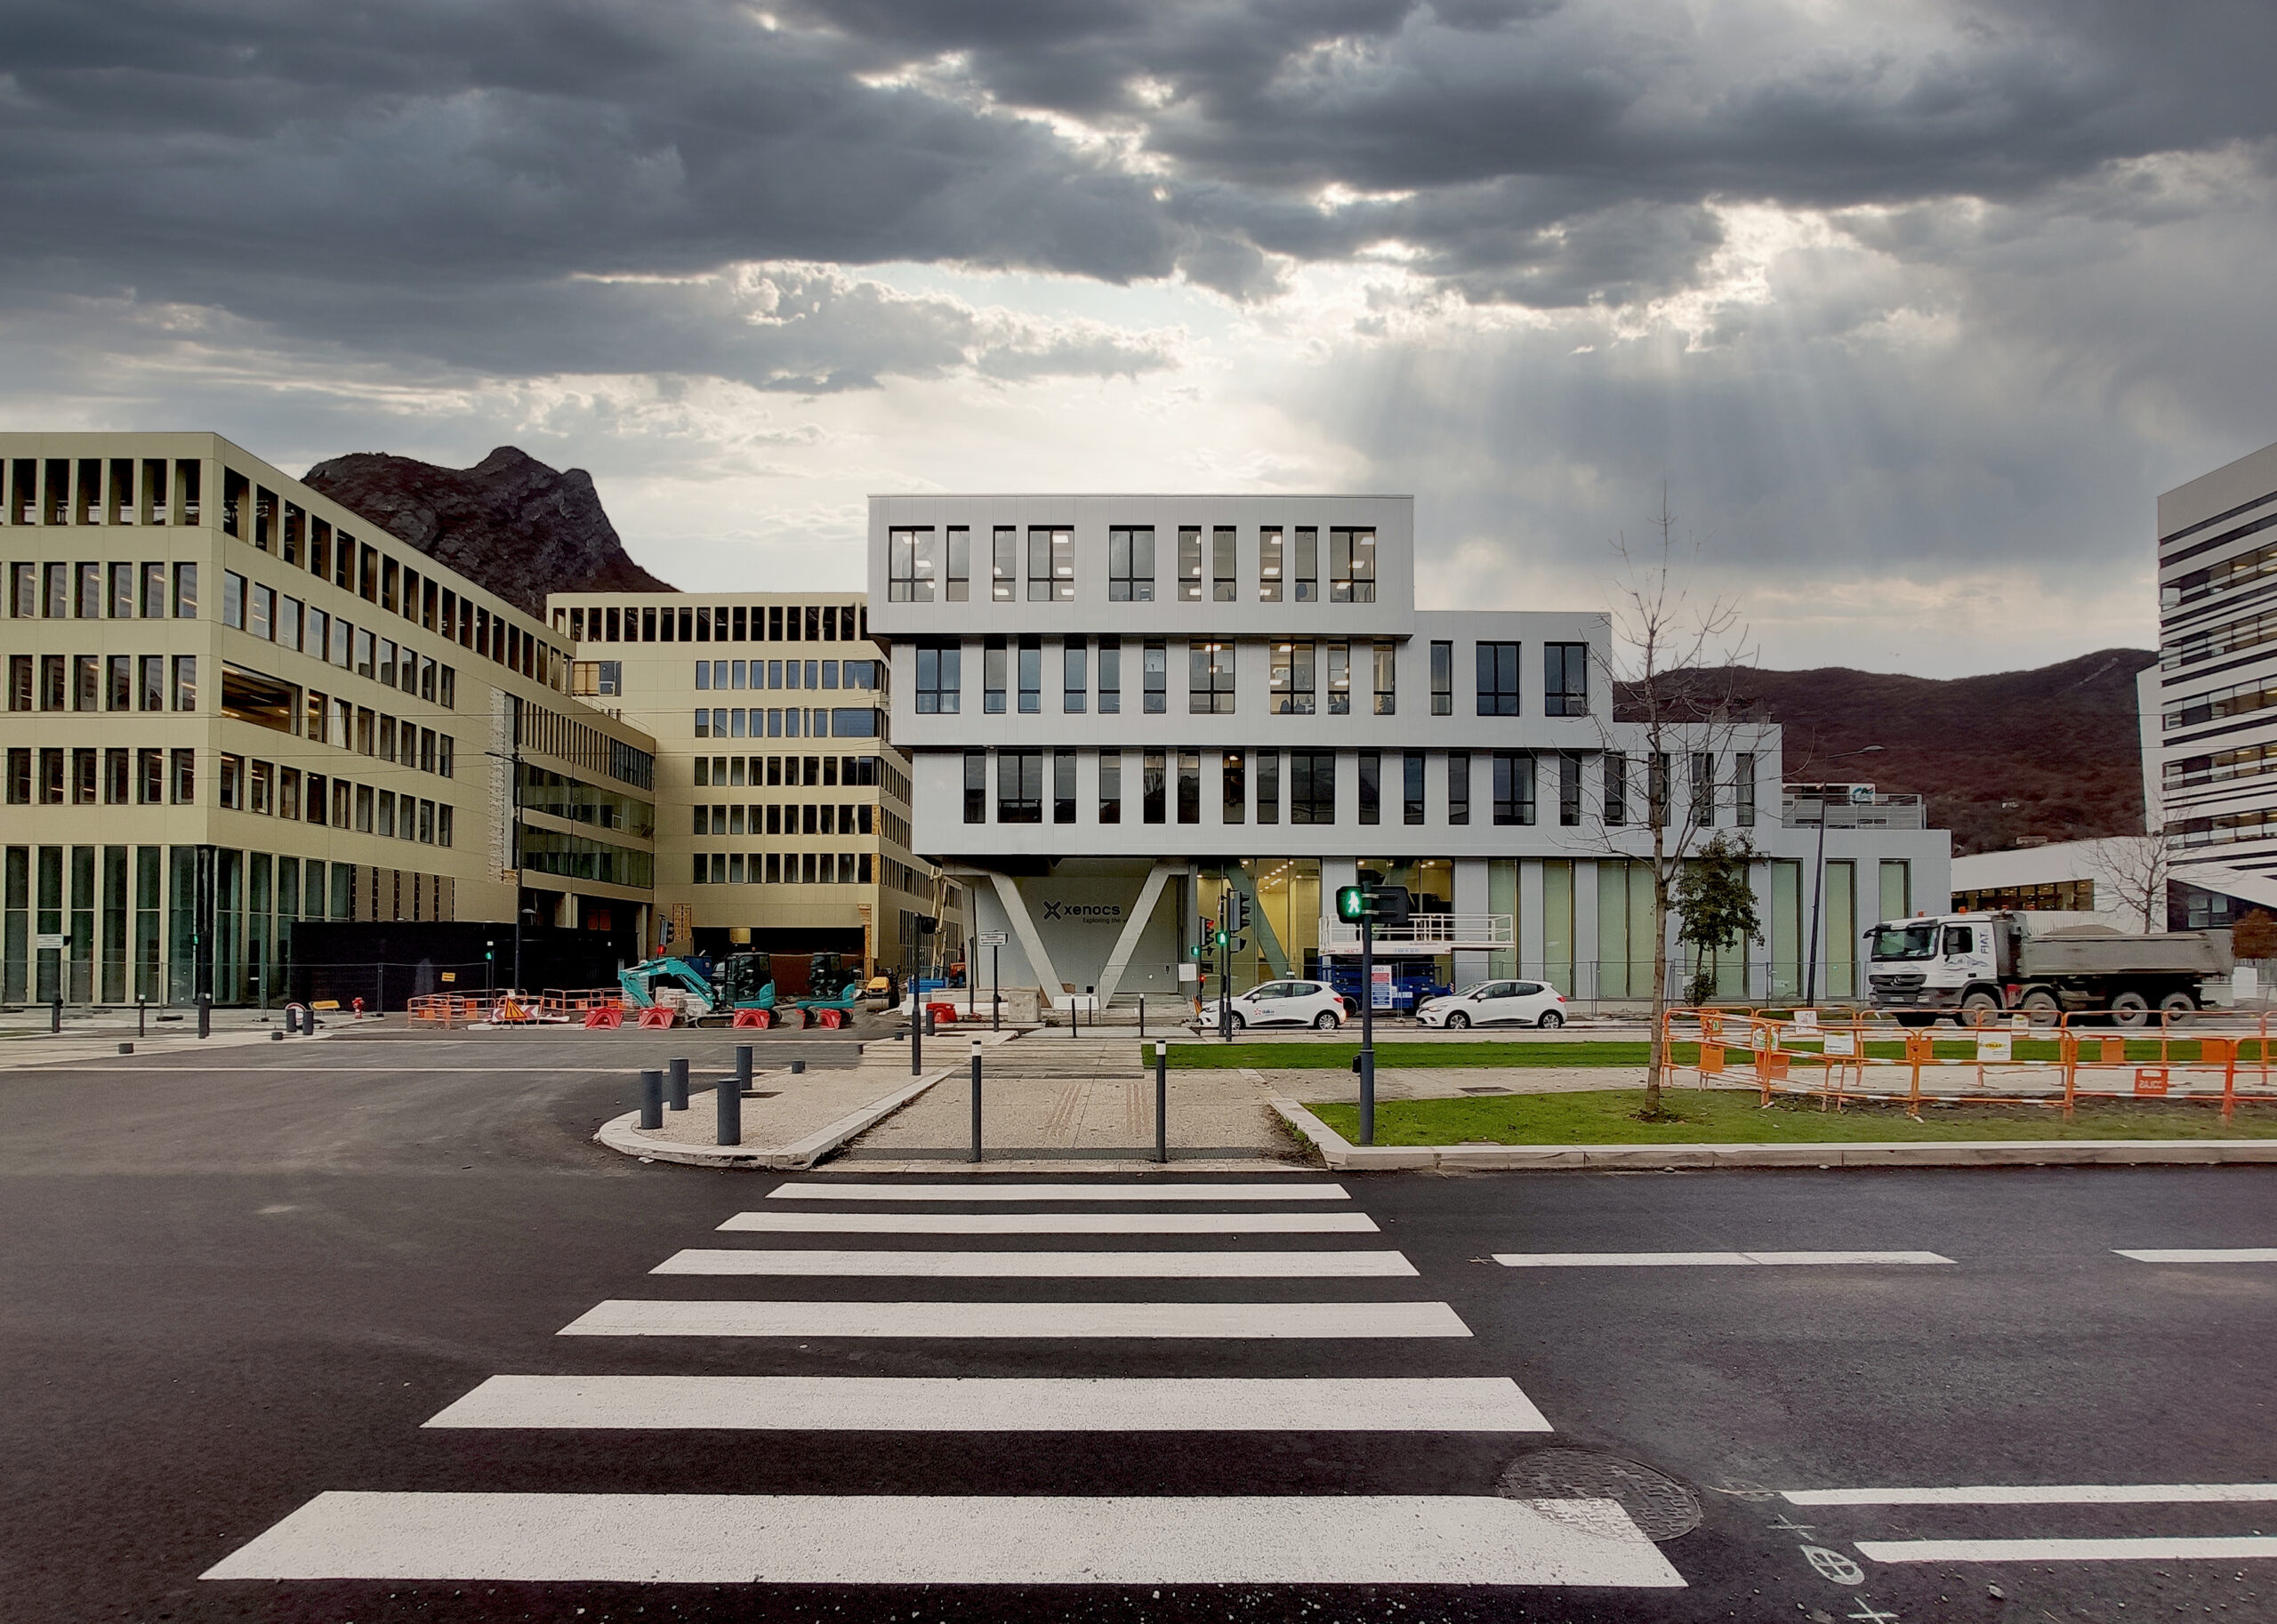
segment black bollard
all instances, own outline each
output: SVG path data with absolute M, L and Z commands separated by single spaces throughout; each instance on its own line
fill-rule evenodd
M 210 994 L 200 994 L 197 1001 L 198 1020 L 198 1037 L 203 1039 L 210 1036 L 211 1029 L 212 999 Z
M 915 1014 L 915 1007 L 913 1003 L 913 1013 L 909 1032 L 912 1056 L 911 1074 L 914 1077 L 921 1073 L 921 1049 L 923 1029 Z
M 739 1095 L 751 1093 L 753 1073 L 753 1047 L 749 1045 L 741 1045 L 736 1048 L 736 1088 Z
M 715 1143 L 720 1146 L 737 1146 L 742 1142 L 742 1094 L 739 1079 L 724 1077 L 719 1081 L 716 1090 L 717 1115 Z
M 60 1033 L 63 1001 L 60 993 L 53 1001 L 52 1007 L 51 1033 Z
M 982 1159 L 982 1043 L 976 1038 L 970 1044 L 970 1144 L 969 1161 L 977 1164 Z
M 648 1130 L 662 1129 L 663 1122 L 663 1073 L 656 1070 L 643 1070 L 640 1074 L 641 1081 L 640 1128 Z
M 924 1017 L 924 1032 L 927 1036 L 937 1036 L 937 1011 L 932 1004 L 929 1003 L 925 1006 Z
M 788 1068 L 789 1073 L 795 1075 L 804 1073 L 807 1063 L 803 1060 L 795 1059 L 789 1062 Z
M 669 1109 L 680 1111 L 688 1109 L 688 1062 L 685 1057 L 669 1060 L 670 1068 L 666 1099 Z
M 1144 993 L 1138 996 L 1138 1033 L 1143 1042 L 1146 1036 L 1145 1025 L 1146 1022 L 1145 1015 L 1146 1008 Z
M 148 1006 L 147 998 L 138 996 L 138 1037 L 147 1036 Z
M 1155 1049 L 1156 1138 L 1156 1162 L 1167 1163 L 1167 1042 L 1157 1041 Z

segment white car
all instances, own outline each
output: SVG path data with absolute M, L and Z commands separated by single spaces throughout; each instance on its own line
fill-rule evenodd
M 1345 1008 L 1340 996 L 1326 983 L 1307 980 L 1284 980 L 1262 984 L 1230 1000 L 1231 1025 L 1236 1033 L 1249 1026 L 1280 1025 L 1308 1025 L 1322 1031 L 1332 1030 L 1345 1024 Z
M 1417 1008 L 1416 1018 L 1423 1026 L 1460 1029 L 1493 1023 L 1511 1022 L 1550 1030 L 1565 1025 L 1565 1001 L 1561 993 L 1546 983 L 1525 980 L 1503 980 L 1480 983 L 1454 993 L 1426 1001 Z

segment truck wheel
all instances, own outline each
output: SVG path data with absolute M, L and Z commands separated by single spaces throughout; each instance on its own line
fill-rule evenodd
M 2150 1005 L 2140 993 L 2128 990 L 2114 996 L 2110 1004 L 2111 1017 L 2114 1025 L 2127 1028 L 2139 1028 L 2146 1025 L 2150 1017 Z
M 2194 1013 L 2199 1007 L 2194 998 L 2186 992 L 2176 991 L 2161 999 L 2158 1007 L 2162 1014 L 2176 1017 L 2185 1016 Z
M 1992 994 L 1980 991 L 1966 995 L 1960 1002 L 1958 1023 L 1965 1028 L 1981 1025 L 1983 1018 L 1998 1016 L 2001 1011 L 2001 1004 Z
M 2043 990 L 2034 990 L 2023 996 L 2020 1008 L 2033 1026 L 2053 1026 L 2060 1021 L 2062 1012 L 2058 1001 L 2052 993 Z

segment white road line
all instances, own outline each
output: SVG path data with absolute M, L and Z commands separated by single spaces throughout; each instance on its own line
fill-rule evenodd
M 1293 1180 L 1251 1183 L 1159 1183 L 1152 1181 L 991 1183 L 978 1179 L 958 1186 L 829 1179 L 786 1181 L 769 1192 L 769 1199 L 963 1202 L 1114 1201 L 1158 1202 L 1348 1200 L 1348 1193 L 1340 1185 Z
M 1781 1497 L 1797 1506 L 1984 1505 L 2233 1503 L 2277 1500 L 2277 1483 L 2172 1483 L 2167 1484 L 1981 1485 L 1941 1487 L 1896 1487 L 1785 1491 Z
M 1364 1212 L 1123 1213 L 1120 1212 L 1032 1213 L 1016 1212 L 934 1213 L 859 1212 L 840 1213 L 784 1210 L 737 1213 L 718 1226 L 721 1232 L 993 1234 L 1163 1234 L 1378 1233 L 1378 1225 Z
M 1114 1432 L 1537 1433 L 1552 1427 L 1514 1381 L 1508 1378 L 1262 1379 L 1016 1379 L 632 1376 L 494 1376 L 426 1422 L 428 1427 L 867 1431 L 945 1433 Z
M 1638 1253 L 1523 1253 L 1494 1254 L 1495 1261 L 1510 1267 L 1585 1267 L 1730 1266 L 1835 1265 L 1943 1265 L 1953 1260 L 1935 1253 L 1922 1251 L 1720 1251 Z
M 751 1301 L 614 1299 L 602 1302 L 559 1331 L 560 1335 L 905 1338 L 1151 1339 L 1467 1338 L 1472 1334 L 1447 1303 L 1426 1301 L 1376 1303 L 1192 1303 Z
M 686 1249 L 653 1268 L 655 1274 L 961 1278 L 1192 1278 L 1416 1277 L 1417 1269 L 1398 1251 L 873 1251 L 815 1249 Z
M 2199 1263 L 2277 1263 L 2277 1248 L 2116 1250 L 2118 1255 L 2134 1260 L 2150 1263 L 2194 1264 Z
M 1476 1496 L 948 1497 L 381 1492 L 323 1493 L 204 1573 L 206 1580 L 340 1579 L 568 1582 L 883 1584 L 1477 1584 L 1682 1588 L 1684 1580 L 1614 1501 L 1574 1499 L 1544 1503 Z
M 2134 1537 L 2133 1538 L 1943 1540 L 1887 1542 L 1861 1540 L 1856 1548 L 1871 1560 L 1889 1564 L 1931 1562 L 1993 1562 L 2120 1561 L 2277 1558 L 2277 1536 Z

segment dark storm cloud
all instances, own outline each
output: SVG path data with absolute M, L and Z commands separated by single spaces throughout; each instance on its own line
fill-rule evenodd
M 0 20 L 0 271 L 19 299 L 56 290 L 196 303 L 366 351 L 447 358 L 504 371 L 688 369 L 789 387 L 841 387 L 901 371 L 1130 370 L 1151 362 L 1127 345 L 1026 335 L 985 358 L 954 317 L 881 308 L 868 319 L 738 333 L 729 295 L 684 280 L 747 263 L 945 262 L 1129 282 L 1172 273 L 1251 298 L 1277 286 L 1274 258 L 1329 261 L 1396 241 L 1412 268 L 1478 301 L 1550 308 L 1645 300 L 1690 285 L 1722 238 L 1710 200 L 1832 207 L 1974 197 L 2019 202 L 2146 154 L 2266 137 L 2271 28 L 2249 6 L 1991 6 L 1943 12 L 1451 0 L 1182 4 L 1159 0 L 795 0 L 780 10 L 679 0 L 361 4 L 18 3 Z

